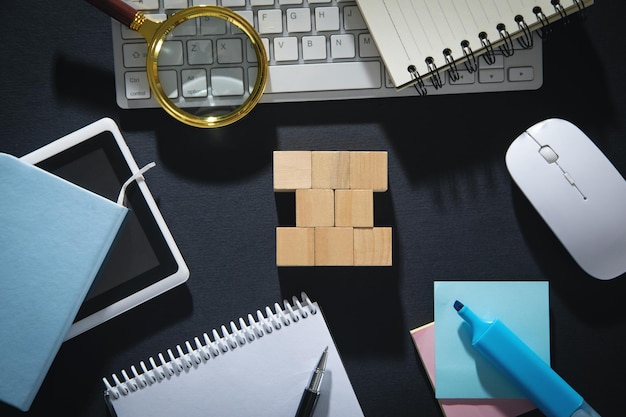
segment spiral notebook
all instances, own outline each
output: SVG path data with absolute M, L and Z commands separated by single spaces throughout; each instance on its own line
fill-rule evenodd
M 568 19 L 571 15 L 584 12 L 586 7 L 593 4 L 593 0 L 510 0 L 504 1 L 477 0 L 356 0 L 393 83 L 399 89 L 412 85 L 425 95 L 425 80 L 430 81 L 436 89 L 444 83 L 445 71 L 452 82 L 458 80 L 460 71 L 475 72 L 478 68 L 478 59 L 481 55 L 488 64 L 496 63 L 498 55 L 508 56 L 513 54 L 516 48 L 528 48 L 533 46 L 533 31 L 538 30 L 544 34 L 555 21 Z
M 105 399 L 112 415 L 118 417 L 135 417 L 139 416 L 164 417 L 180 416 L 191 417 L 221 416 L 240 417 L 292 417 L 296 412 L 304 389 L 323 350 L 328 347 L 329 356 L 315 412 L 315 416 L 336 417 L 364 417 L 363 413 L 340 357 L 320 307 L 303 293 L 300 299 L 294 297 L 291 302 L 276 303 L 273 310 L 267 307 L 247 316 L 247 321 L 241 318 L 194 339 L 149 359 L 139 363 L 139 369 L 133 365 L 128 372 L 122 369 L 120 377 L 113 373 L 111 382 L 104 377 Z

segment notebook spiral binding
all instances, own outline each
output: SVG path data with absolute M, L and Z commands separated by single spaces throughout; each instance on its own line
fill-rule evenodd
M 112 397 L 116 399 L 151 385 L 180 374 L 199 366 L 223 353 L 234 350 L 244 345 L 298 321 L 307 318 L 309 314 L 314 315 L 319 311 L 303 291 L 300 300 L 294 296 L 291 303 L 285 299 L 282 306 L 278 303 L 274 303 L 274 310 L 267 306 L 264 313 L 260 310 L 256 310 L 256 318 L 251 314 L 247 314 L 247 323 L 243 318 L 239 318 L 239 326 L 232 320 L 229 325 L 230 330 L 223 324 L 220 329 L 221 334 L 214 328 L 211 333 L 212 338 L 205 332 L 202 336 L 203 341 L 198 337 L 193 338 L 194 348 L 189 341 L 184 342 L 185 347 L 176 346 L 176 355 L 171 349 L 167 349 L 167 358 L 161 353 L 157 354 L 158 362 L 151 356 L 148 360 L 148 365 L 142 360 L 139 365 L 142 371 L 138 371 L 134 365 L 130 367 L 132 377 L 125 370 L 121 370 L 122 380 L 116 374 L 112 374 L 113 385 L 104 377 L 105 393 L 105 399 Z
M 516 36 L 518 43 L 523 50 L 533 47 L 533 31 L 537 30 L 541 38 L 545 38 L 551 30 L 551 21 L 538 5 L 531 10 L 537 20 L 529 26 L 521 15 L 515 16 L 514 20 L 517 27 Z M 461 45 L 464 57 L 457 59 L 453 58 L 451 50 L 447 48 L 442 52 L 445 63 L 444 67 L 452 81 L 457 81 L 460 77 L 456 63 L 463 61 L 467 72 L 472 73 L 478 70 L 478 63 L 475 52 L 471 49 L 469 40 L 462 40 Z M 433 57 L 426 57 L 426 63 L 428 72 L 425 76 L 421 76 L 414 65 L 410 65 L 407 69 L 411 76 L 413 85 L 420 96 L 426 95 L 427 91 L 425 87 L 424 79 L 429 79 L 434 88 L 439 90 L 443 85 L 441 78 L 441 68 L 438 68 Z M 572 4 L 567 8 L 562 5 L 560 0 L 552 0 L 551 2 L 558 17 L 553 18 L 552 22 L 557 20 L 568 21 L 572 10 L 578 13 L 583 18 L 586 7 L 584 0 L 570 0 Z M 500 37 L 495 43 L 503 56 L 509 57 L 514 54 L 515 49 L 512 37 L 504 23 L 499 23 L 496 28 Z M 495 63 L 495 53 L 494 46 L 486 32 L 480 32 L 478 36 L 481 54 L 486 63 L 490 65 Z

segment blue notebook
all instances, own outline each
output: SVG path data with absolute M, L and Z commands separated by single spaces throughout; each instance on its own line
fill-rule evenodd
M 128 210 L 124 207 L 9 155 L 0 153 L 0 396 L 0 400 L 24 411 L 29 410 L 35 396 L 115 238 Z

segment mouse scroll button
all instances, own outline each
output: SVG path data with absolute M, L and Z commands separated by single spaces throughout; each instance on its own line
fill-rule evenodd
M 571 185 L 575 185 L 575 183 L 574 179 L 568 172 L 564 172 L 564 176 Z
M 539 152 L 547 162 L 551 164 L 556 162 L 558 158 L 558 156 L 554 150 L 548 145 L 543 145 L 539 150 Z

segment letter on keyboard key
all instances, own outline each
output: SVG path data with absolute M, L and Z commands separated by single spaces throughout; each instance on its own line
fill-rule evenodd
M 207 81 L 206 70 L 202 69 L 190 69 L 181 71 L 182 83 L 182 93 L 184 97 L 194 98 L 201 97 L 206 97 L 208 93 L 207 86 Z
M 258 26 L 259 33 L 264 34 L 282 33 L 282 11 L 278 9 L 277 10 L 271 9 L 263 10 L 258 12 Z
M 357 6 L 346 6 L 344 9 L 344 26 L 346 30 L 359 30 L 366 29 L 367 27 L 359 10 Z
M 190 65 L 213 64 L 213 59 L 212 40 L 201 40 L 191 40 L 187 41 L 187 51 L 188 61 Z
M 226 64 L 239 63 L 243 62 L 243 47 L 242 43 L 240 39 L 221 39 L 217 41 L 216 47 L 217 51 L 217 59 L 218 63 L 222 64 Z
M 274 39 L 274 53 L 276 61 L 296 61 L 298 58 L 298 41 L 296 37 L 278 37 Z
M 286 16 L 287 24 L 287 31 L 291 33 L 300 32 L 310 32 L 312 27 L 310 13 L 310 9 L 306 8 L 292 8 L 287 10 Z
M 356 54 L 356 49 L 355 44 L 354 35 L 350 34 L 342 34 L 338 35 L 332 35 L 330 40 L 331 50 L 331 56 L 334 58 L 354 58 Z
M 144 71 L 142 72 L 129 72 L 125 73 L 125 84 L 126 98 L 130 100 L 143 99 L 147 99 L 151 97 L 149 85 L 146 72 Z
M 315 15 L 316 29 L 319 31 L 338 31 L 340 27 L 339 22 L 339 7 L 316 7 L 315 10 Z
M 326 59 L 326 38 L 323 36 L 302 36 L 302 50 L 303 60 L 308 61 L 306 60 Z
M 123 45 L 123 61 L 125 67 L 145 67 L 146 63 L 147 51 L 147 44 L 144 42 L 140 43 L 129 43 Z
M 278 93 L 302 91 L 312 91 L 335 90 L 381 88 L 381 67 L 378 61 L 370 62 L 354 62 L 322 64 L 287 65 L 269 66 L 269 78 L 265 93 Z

